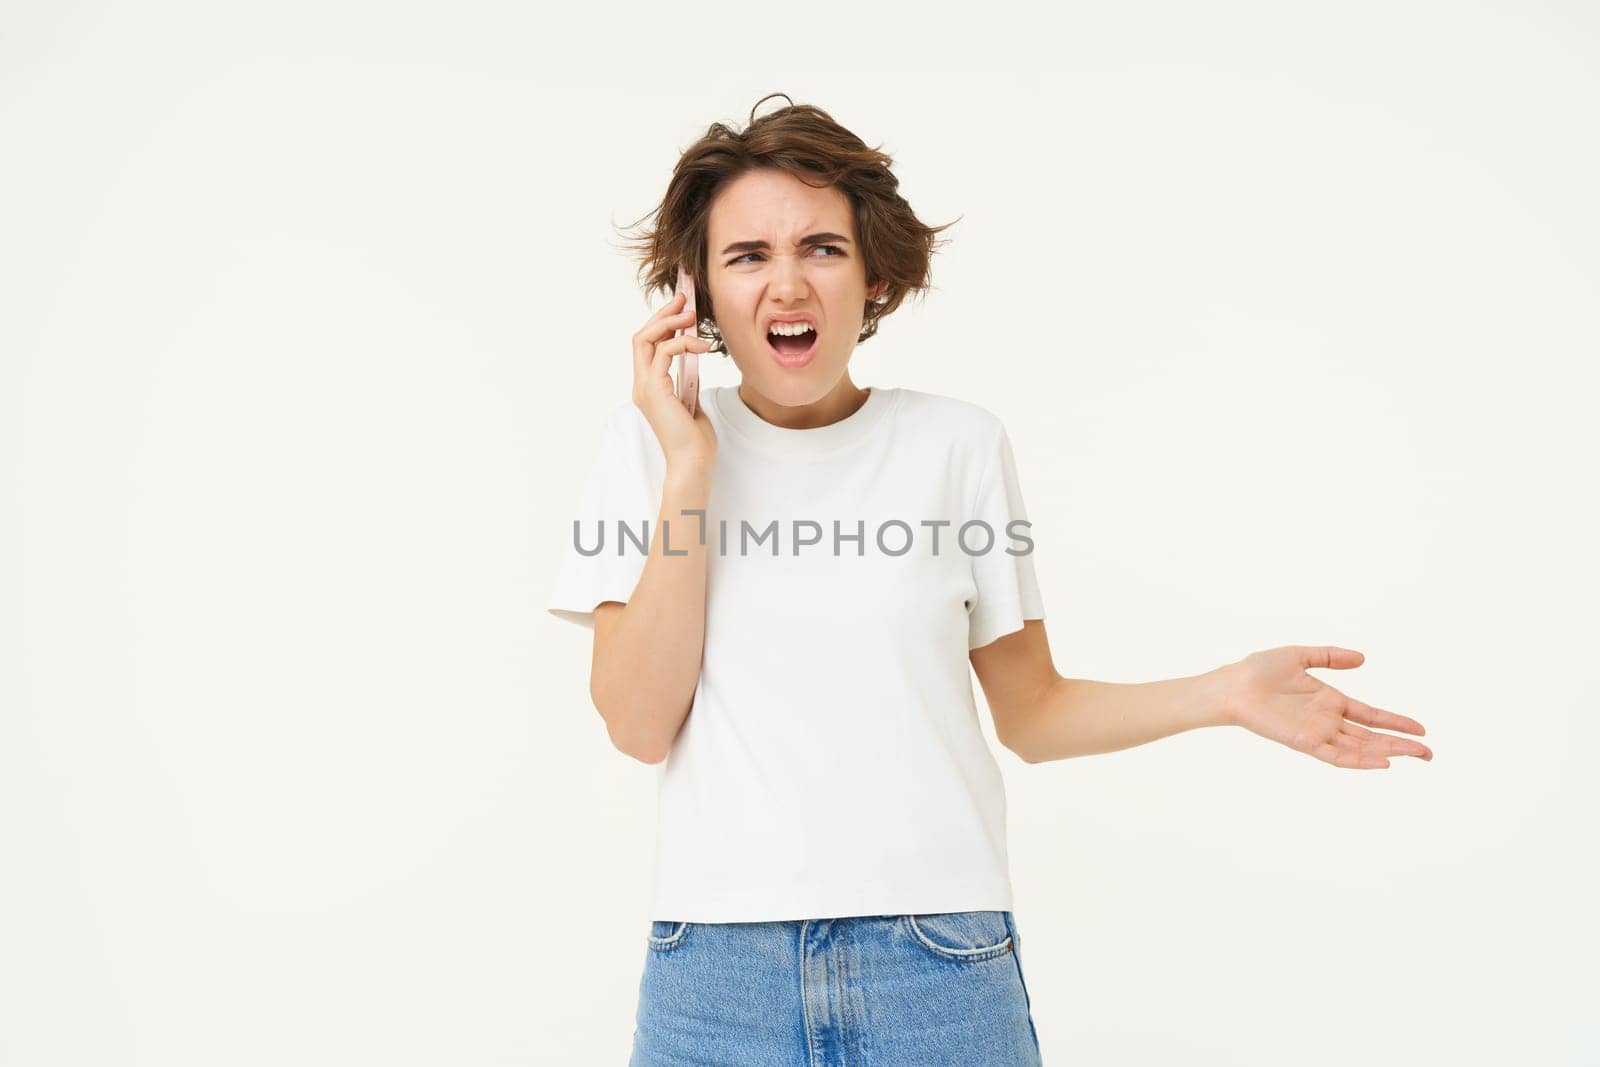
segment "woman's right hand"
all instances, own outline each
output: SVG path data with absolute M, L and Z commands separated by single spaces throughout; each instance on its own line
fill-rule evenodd
M 677 292 L 663 307 L 653 314 L 632 338 L 634 375 L 632 399 L 645 416 L 661 445 L 669 467 L 680 466 L 710 470 L 716 454 L 716 435 L 703 408 L 698 405 L 692 418 L 676 394 L 670 371 L 673 356 L 686 352 L 704 353 L 711 348 L 710 341 L 689 334 L 675 338 L 674 331 L 694 325 L 694 313 L 681 310 L 685 296 Z

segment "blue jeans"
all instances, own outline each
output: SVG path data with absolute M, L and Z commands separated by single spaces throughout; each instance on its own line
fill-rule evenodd
M 1009 910 L 737 923 L 652 921 L 641 983 L 630 1067 L 725 1065 L 729 1067 L 927 1067 L 936 1063 L 1004 1067 L 1042 1063 L 1021 968 L 1017 929 Z

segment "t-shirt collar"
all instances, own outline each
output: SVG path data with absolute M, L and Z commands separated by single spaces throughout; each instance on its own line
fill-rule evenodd
M 751 409 L 739 395 L 736 386 L 725 386 L 714 389 L 713 402 L 722 420 L 747 440 L 768 452 L 799 456 L 811 456 L 831 452 L 864 439 L 885 422 L 898 397 L 899 389 L 868 386 L 868 396 L 860 407 L 845 418 L 824 426 L 800 429 L 781 427 L 768 422 Z

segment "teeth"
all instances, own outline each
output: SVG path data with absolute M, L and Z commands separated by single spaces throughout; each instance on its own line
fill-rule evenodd
M 809 323 L 773 323 L 769 332 L 784 336 L 797 336 L 803 333 L 813 331 Z

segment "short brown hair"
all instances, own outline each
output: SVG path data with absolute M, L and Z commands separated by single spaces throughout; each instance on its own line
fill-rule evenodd
M 858 344 L 874 335 L 879 320 L 895 310 L 908 295 L 920 293 L 931 287 L 931 256 L 945 242 L 934 237 L 954 222 L 931 228 L 920 221 L 898 191 L 899 180 L 890 169 L 892 157 L 864 142 L 815 105 L 795 105 L 785 93 L 773 93 L 757 101 L 746 129 L 741 133 L 714 122 L 703 136 L 682 153 L 660 205 L 644 217 L 657 216 L 656 226 L 627 241 L 639 263 L 637 275 L 646 294 L 674 291 L 679 263 L 687 264 L 694 276 L 701 334 L 712 341 L 712 352 L 726 352 L 707 287 L 707 239 L 711 202 L 722 185 L 759 167 L 782 170 L 815 187 L 837 186 L 851 201 L 868 286 L 887 283 L 878 300 L 867 300 Z M 756 120 L 755 109 L 777 95 L 791 103 Z

